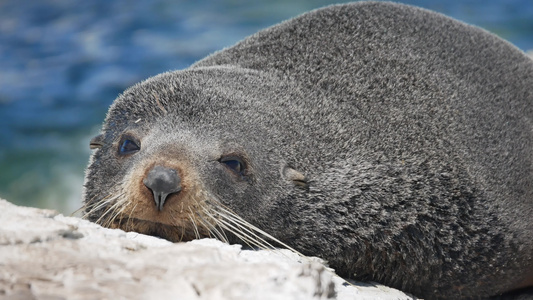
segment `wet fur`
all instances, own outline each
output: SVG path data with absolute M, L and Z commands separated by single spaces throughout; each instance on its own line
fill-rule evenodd
M 178 240 L 207 236 L 239 242 L 237 223 L 246 222 L 267 233 L 304 254 L 325 258 L 338 274 L 355 279 L 377 281 L 429 299 L 446 298 L 482 298 L 533 285 L 533 164 L 533 61 L 515 47 L 489 33 L 428 11 L 392 3 L 361 3 L 328 7 L 314 11 L 260 32 L 227 49 L 214 54 L 185 70 L 160 74 L 125 91 L 112 105 L 102 130 L 101 148 L 94 152 L 87 172 L 85 198 L 89 220 Z M 188 212 L 162 216 L 167 226 L 157 227 L 149 212 L 140 214 L 149 222 L 124 217 L 139 200 L 150 210 L 148 196 L 126 197 L 140 186 L 136 168 L 147 163 L 179 164 L 183 160 L 187 166 L 178 167 L 195 187 L 185 197 Z M 246 180 L 235 179 L 217 160 L 226 153 L 242 155 L 250 167 Z M 141 139 L 141 151 L 129 157 L 117 157 L 118 140 L 126 131 Z M 306 187 L 295 185 L 285 172 L 287 168 L 307 176 Z M 172 207 L 180 205 L 177 198 L 165 205 Z M 103 218 L 107 210 L 114 220 Z M 254 237 L 242 238 L 253 244 Z

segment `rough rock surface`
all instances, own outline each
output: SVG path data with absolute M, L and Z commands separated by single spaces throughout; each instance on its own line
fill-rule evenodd
M 63 216 L 54 211 L 16 206 L 0 198 L 0 299 L 15 299 L 415 299 L 399 291 L 377 284 L 354 283 L 349 285 L 322 264 L 318 259 L 302 258 L 287 250 L 243 250 L 237 245 L 229 245 L 210 239 L 175 244 L 155 237 L 104 228 L 82 219 Z

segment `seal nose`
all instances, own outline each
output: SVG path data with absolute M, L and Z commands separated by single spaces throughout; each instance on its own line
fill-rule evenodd
M 178 173 L 175 169 L 163 167 L 163 166 L 156 165 L 151 169 L 146 177 L 143 181 L 144 185 L 151 190 L 153 194 L 154 200 L 159 211 L 162 211 L 167 196 L 173 193 L 177 193 L 181 191 L 181 179 Z

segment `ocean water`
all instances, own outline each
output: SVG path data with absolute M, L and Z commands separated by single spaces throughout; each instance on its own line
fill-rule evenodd
M 219 49 L 226 47 L 259 30 L 313 9 L 339 2 L 320 0 L 305 1 L 275 0 L 254 1 L 222 0 L 181 1 L 163 0 L 137 2 L 129 0 L 107 1 L 103 0 L 83 1 L 59 0 L 2 0 L 0 4 L 0 196 L 20 205 L 55 209 L 68 215 L 80 207 L 83 177 L 90 153 L 88 145 L 91 137 L 97 133 L 109 106 L 117 95 L 130 85 L 161 72 L 185 68 L 194 62 Z M 431 9 L 484 28 L 504 38 L 523 50 L 533 49 L 533 2 L 529 0 L 498 1 L 494 0 L 467 1 L 461 0 L 435 1 L 410 0 L 405 3 Z

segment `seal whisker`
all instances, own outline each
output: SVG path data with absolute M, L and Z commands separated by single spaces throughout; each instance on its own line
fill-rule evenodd
M 186 234 L 186 228 L 183 226 L 181 226 L 181 237 L 180 235 L 179 241 L 183 241 L 184 238 Z
M 189 217 L 191 220 L 194 227 L 192 228 L 194 229 L 196 238 L 198 239 L 202 238 L 202 237 L 199 231 L 199 225 L 203 226 L 208 232 L 209 237 L 212 237 L 212 232 L 211 228 L 213 227 L 210 223 L 205 221 L 201 216 L 196 214 L 190 206 L 188 208 L 190 213 Z M 226 241 L 228 240 L 226 239 L 222 236 L 221 240 Z M 198 222 L 199 224 L 196 223 Z
M 251 231 L 250 229 L 245 226 L 243 226 L 237 222 L 231 217 L 223 214 L 219 212 L 217 212 L 219 216 L 228 221 L 226 221 L 219 219 L 218 220 L 221 224 L 223 228 L 228 230 L 239 237 L 242 240 L 249 246 L 252 248 L 269 249 L 274 249 L 275 247 L 259 236 Z
M 72 217 L 76 214 L 78 213 L 82 213 L 83 211 L 87 211 L 88 206 L 87 203 L 84 203 L 83 205 L 74 211 L 68 216 Z
M 232 233 L 250 248 L 258 248 L 256 247 L 262 248 L 256 244 L 253 240 L 253 239 L 241 231 L 227 223 L 223 221 L 212 218 L 217 221 L 215 221 L 218 227 L 220 227 L 225 236 L 224 230 L 226 230 Z M 220 238 L 221 235 L 220 230 L 216 229 L 216 226 L 209 224 L 210 228 L 212 228 L 213 229 L 216 236 L 216 238 Z M 224 242 L 229 243 L 228 241 L 224 241 Z
M 133 219 L 131 216 L 135 215 L 134 214 L 134 212 L 137 207 L 139 203 L 140 202 L 135 202 L 135 204 L 132 208 L 130 213 L 127 215 L 126 228 L 133 228 L 133 223 L 132 225 Z M 115 216 L 112 221 L 111 223 L 113 223 L 116 217 L 117 216 L 125 210 L 123 209 L 121 209 Z
M 95 204 L 94 206 L 87 206 L 85 214 L 80 217 L 83 219 L 87 219 L 91 214 L 95 213 L 101 209 L 99 208 L 97 208 Z M 108 201 L 103 201 L 98 203 L 100 208 L 101 207 L 102 207 L 109 203 Z M 100 205 L 102 202 L 106 202 L 104 204 Z
M 195 219 L 193 216 L 194 215 L 189 214 L 188 216 L 192 224 L 193 224 L 193 228 L 195 236 L 196 239 L 200 239 L 200 235 L 198 229 Z
M 211 223 L 206 221 L 201 215 L 196 215 L 198 221 L 207 231 L 207 236 L 210 238 L 219 238 L 219 236 L 214 231 L 214 227 Z
M 245 230 L 246 230 L 255 237 L 267 243 L 270 247 L 275 248 L 263 238 L 257 234 L 260 234 L 273 241 L 281 245 L 287 249 L 303 257 L 307 257 L 298 251 L 269 234 L 253 225 L 248 222 L 233 212 L 222 206 L 218 208 L 224 211 L 227 215 L 219 213 L 220 216 L 226 218 L 230 221 L 232 221 L 240 225 Z
M 101 224 L 105 223 L 102 221 L 105 217 L 106 218 L 106 222 L 105 220 L 106 225 L 110 225 L 113 223 L 110 223 L 111 219 L 110 215 L 115 214 L 115 213 L 119 208 L 124 209 L 123 205 L 124 201 L 124 200 L 121 201 L 119 200 L 106 209 L 102 214 L 94 223 Z M 108 203 L 122 196 L 121 194 L 118 195 L 112 198 L 107 201 Z M 121 212 L 119 211 L 118 210 L 117 214 Z
M 120 197 L 120 195 L 115 195 L 114 197 L 112 193 L 110 193 L 105 197 L 99 200 L 97 200 L 94 204 L 91 202 L 87 202 L 92 204 L 87 206 L 88 211 L 82 216 L 82 218 L 86 218 L 91 214 L 101 209 L 106 205 L 113 201 L 114 200 L 118 197 Z M 93 197 L 94 198 L 97 196 Z
M 255 237 L 248 233 L 252 233 L 248 230 L 244 231 L 245 229 L 244 227 L 231 220 L 231 218 L 227 216 L 224 216 L 221 212 L 216 210 L 215 208 L 220 208 L 224 207 L 226 210 L 230 210 L 228 208 L 214 197 L 209 194 L 205 196 L 213 202 L 211 206 L 213 211 L 217 213 L 220 216 L 226 217 L 226 220 L 232 221 L 231 223 L 224 222 L 218 218 L 213 214 L 205 207 L 203 211 L 206 215 L 216 222 L 222 229 L 225 229 L 234 234 L 240 239 L 248 246 L 251 248 L 272 249 L 274 247 L 264 240 L 258 240 L 259 236 Z M 245 224 L 248 223 L 243 220 L 237 214 L 233 213 L 232 215 L 242 220 Z M 225 236 L 224 230 L 221 231 Z M 228 240 L 226 236 L 226 242 Z
M 202 214 L 202 212 L 207 216 L 211 218 L 216 224 L 216 219 L 212 218 L 211 214 L 209 212 L 209 206 L 206 206 L 207 201 L 204 200 L 200 201 L 197 199 L 212 199 L 217 202 L 209 193 L 204 192 L 201 196 L 195 197 L 193 199 L 195 203 L 195 207 L 199 208 L 195 213 L 190 205 L 189 208 L 190 212 L 207 231 L 209 237 L 213 238 L 213 237 L 218 239 L 226 243 L 229 243 L 229 240 L 223 230 L 219 230 L 215 224 L 206 220 Z
M 111 227 L 118 215 L 122 212 L 122 208 L 120 208 L 120 206 L 121 202 L 117 202 L 109 208 L 106 214 L 107 214 L 105 220 L 101 220 L 101 225 L 105 227 Z M 97 220 L 97 224 L 98 222 L 100 220 Z
M 217 227 L 206 220 L 200 215 L 197 215 L 202 224 L 208 229 L 210 237 L 213 235 L 220 240 L 226 243 L 229 243 L 229 240 L 223 230 L 222 231 L 218 229 L 217 228 Z M 204 206 L 203 213 L 204 211 L 204 213 L 218 224 L 218 220 L 215 219 Z
M 245 243 L 251 248 L 270 249 L 276 248 L 266 241 L 249 230 L 243 226 L 232 220 L 232 218 L 214 210 L 217 214 L 219 216 L 223 217 L 226 221 L 222 219 L 218 218 L 214 215 L 207 211 L 203 211 L 207 214 L 214 220 L 216 221 L 219 226 L 223 229 L 227 230 L 235 235 Z
M 97 211 L 99 209 L 95 207 L 98 206 L 100 206 L 102 202 L 109 203 L 104 199 L 97 201 L 99 202 L 93 203 L 87 203 L 84 205 L 85 209 L 85 213 L 81 216 L 82 219 L 86 219 L 89 215 Z M 110 195 L 106 196 L 109 197 L 109 196 Z
M 129 207 L 125 204 L 130 203 L 124 198 L 119 198 L 114 204 L 109 207 L 109 210 L 112 210 L 113 217 L 109 217 L 112 221 L 119 215 L 125 212 L 126 208 Z

